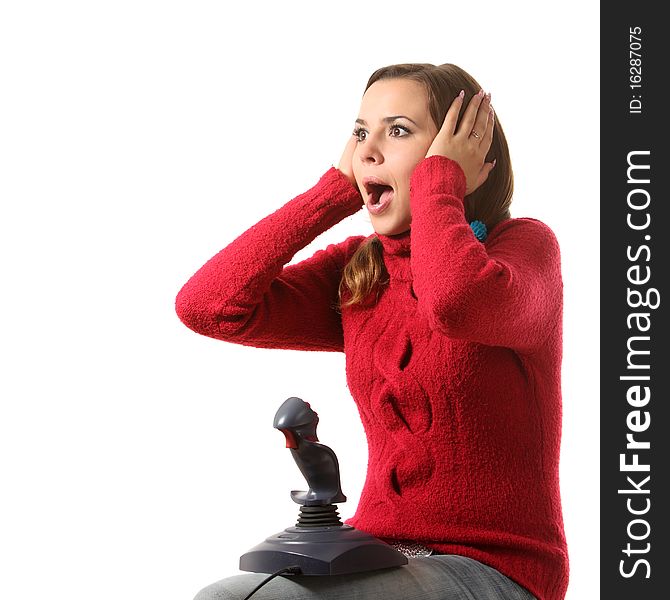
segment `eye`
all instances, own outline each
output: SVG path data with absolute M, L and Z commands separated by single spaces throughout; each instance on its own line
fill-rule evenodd
M 412 132 L 405 126 L 398 124 L 393 124 L 389 126 L 389 133 L 394 137 L 405 137 Z M 352 134 L 359 142 L 364 141 L 365 138 L 361 138 L 361 134 L 364 133 L 367 135 L 367 131 L 360 127 L 356 127 Z M 393 135 L 397 131 L 405 133 L 403 134 Z
M 406 133 L 403 135 L 398 135 L 394 137 L 404 137 L 410 133 L 411 133 L 407 127 L 398 124 L 394 124 L 392 125 L 391 125 L 390 129 L 392 132 L 396 130 L 400 131 L 404 131 Z
M 366 133 L 364 129 L 360 127 L 356 127 L 353 132 L 352 135 L 357 138 L 357 141 L 362 141 L 360 137 L 361 132 L 362 133 Z

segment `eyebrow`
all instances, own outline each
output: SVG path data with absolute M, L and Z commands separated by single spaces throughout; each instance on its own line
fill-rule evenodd
M 410 121 L 418 127 L 418 125 L 415 121 L 408 117 L 403 115 L 394 115 L 396 116 L 391 116 L 383 118 L 382 121 L 386 123 L 394 121 L 401 118 L 406 119 Z M 355 122 L 367 126 L 367 122 L 362 119 L 356 119 Z

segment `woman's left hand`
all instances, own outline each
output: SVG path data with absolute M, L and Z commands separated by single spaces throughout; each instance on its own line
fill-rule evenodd
M 448 110 L 441 128 L 428 150 L 426 156 L 442 155 L 458 162 L 465 174 L 466 180 L 466 195 L 470 194 L 485 182 L 495 163 L 484 163 L 492 142 L 494 126 L 494 115 L 493 108 L 490 103 L 490 94 L 483 95 L 483 90 L 477 95 L 473 96 L 462 119 L 457 132 L 453 132 L 464 100 L 458 95 Z

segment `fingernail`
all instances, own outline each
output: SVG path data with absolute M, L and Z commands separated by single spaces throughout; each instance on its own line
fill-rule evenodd
M 480 89 L 477 95 L 477 96 L 481 98 L 482 97 L 484 96 L 484 92 L 483 89 Z
M 462 100 L 463 99 L 465 94 L 464 90 L 461 90 L 459 94 L 459 98 Z
M 497 159 L 494 158 L 493 162 L 492 163 L 493 167 L 495 167 Z
M 489 103 L 491 100 L 491 94 L 489 91 L 486 95 L 486 98 Z

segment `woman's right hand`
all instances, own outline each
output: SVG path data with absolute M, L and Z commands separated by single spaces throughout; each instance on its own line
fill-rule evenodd
M 356 139 L 352 134 L 350 137 L 346 145 L 337 168 L 347 177 L 355 188 L 360 192 L 353 171 L 353 156 L 357 143 Z

